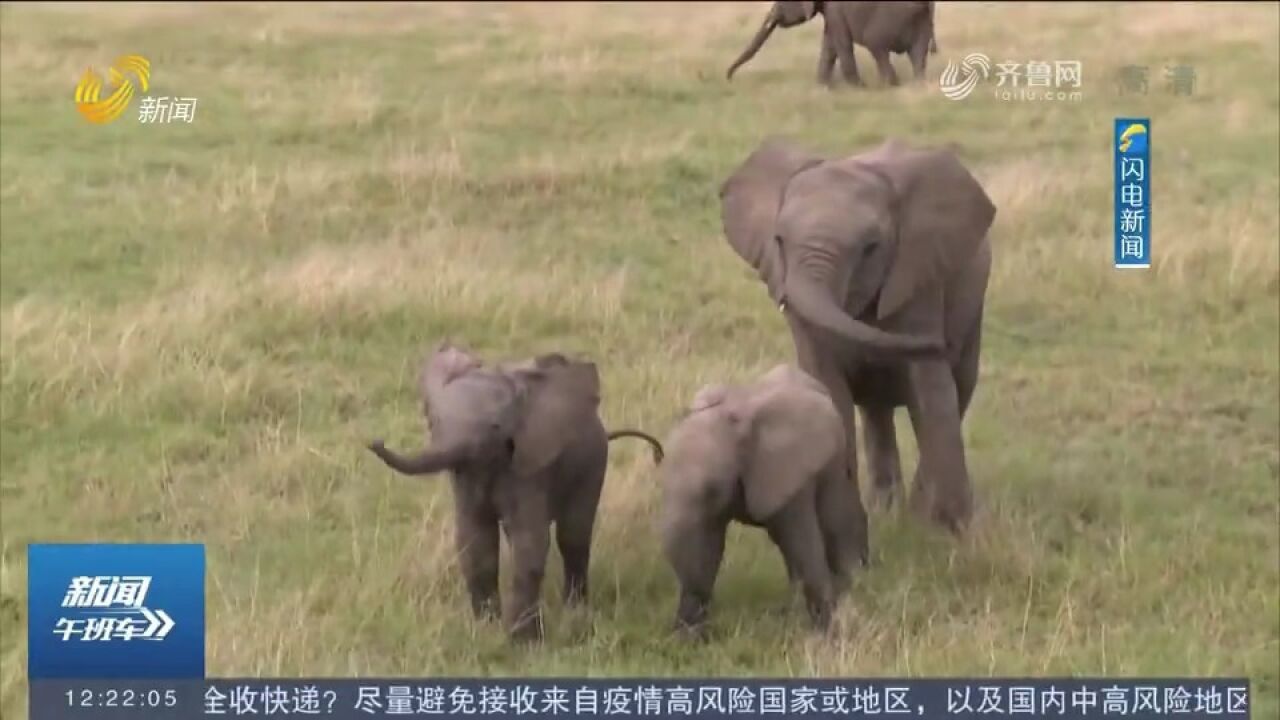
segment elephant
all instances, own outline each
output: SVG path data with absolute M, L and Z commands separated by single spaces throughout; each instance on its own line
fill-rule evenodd
M 419 386 L 431 440 L 426 450 L 409 457 L 388 449 L 377 439 L 366 446 L 389 467 L 404 475 L 425 475 L 450 471 L 455 514 L 455 545 L 474 617 L 491 620 L 499 613 L 499 526 L 512 549 L 514 617 L 507 628 L 513 641 L 541 640 L 543 633 L 539 599 L 553 523 L 564 568 L 564 597 L 569 606 L 587 603 L 588 570 L 595 519 L 606 470 L 609 441 L 619 437 L 640 437 L 651 444 L 657 463 L 664 454 L 660 441 L 638 430 L 606 432 L 598 414 L 600 383 L 596 364 L 552 353 L 521 362 L 486 367 L 481 358 L 446 340 L 427 356 L 420 371 Z
M 864 85 L 857 69 L 854 45 L 862 45 L 872 53 L 882 80 L 893 86 L 900 84 L 890 59 L 890 53 L 908 54 L 916 81 L 923 78 L 927 62 L 927 54 L 937 52 L 934 24 L 936 19 L 935 2 L 854 2 L 838 1 L 800 2 L 779 0 L 773 3 L 770 11 L 750 43 L 728 69 L 726 78 L 731 80 L 737 69 L 754 57 L 776 27 L 788 28 L 803 24 L 818 14 L 823 14 L 824 25 L 817 72 L 818 82 L 831 87 L 833 71 L 837 58 L 846 83 L 856 86 Z
M 753 267 L 788 324 L 798 365 L 823 384 L 843 418 L 848 439 L 848 473 L 857 486 L 854 406 L 864 422 L 864 447 L 878 505 L 890 507 L 902 479 L 894 422 L 894 409 L 906 405 L 920 452 L 909 505 L 918 514 L 959 535 L 971 520 L 973 502 L 961 425 L 977 384 L 984 305 L 993 254 L 987 236 L 996 216 L 995 204 L 950 148 L 913 147 L 894 137 L 858 154 L 829 159 L 797 145 L 793 140 L 777 135 L 766 137 L 720 186 L 723 231 L 734 252 Z
M 680 584 L 675 629 L 696 637 L 704 635 L 712 591 L 722 558 L 727 528 L 731 521 L 764 528 L 782 554 L 790 584 L 802 586 L 810 621 L 818 630 L 828 629 L 836 597 L 849 587 L 852 571 L 867 561 L 866 516 L 855 487 L 850 485 L 845 471 L 845 437 L 842 420 L 823 385 L 793 365 L 779 364 L 750 384 L 710 384 L 697 391 L 686 416 L 672 430 L 666 440 L 667 455 L 660 468 L 662 493 L 661 532 L 665 555 Z

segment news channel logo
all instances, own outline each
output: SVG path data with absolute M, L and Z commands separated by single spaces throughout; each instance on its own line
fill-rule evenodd
M 203 679 L 205 670 L 205 546 L 198 544 L 31 544 L 28 549 L 28 674 L 31 679 Z
M 1151 184 L 1150 179 L 1151 123 L 1149 118 L 1116 118 L 1114 125 L 1114 221 L 1113 264 L 1118 269 L 1145 269 L 1151 266 Z
M 100 125 L 111 124 L 127 110 L 136 94 L 148 92 L 151 86 L 151 62 L 143 55 L 129 54 L 120 57 L 108 68 L 106 82 L 110 83 L 112 90 L 106 97 L 102 96 L 104 78 L 92 67 L 87 68 L 76 86 L 74 96 L 76 108 L 88 122 Z M 146 96 L 140 98 L 138 120 L 144 124 L 167 124 L 173 122 L 193 122 L 198 99 L 193 97 Z

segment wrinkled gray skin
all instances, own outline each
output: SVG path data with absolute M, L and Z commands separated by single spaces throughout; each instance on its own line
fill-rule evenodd
M 542 627 L 539 598 L 553 522 L 564 567 L 564 593 L 567 604 L 585 603 L 588 589 L 588 569 L 595 516 L 606 469 L 609 439 L 626 436 L 646 438 L 653 446 L 656 460 L 663 458 L 660 443 L 642 432 L 628 430 L 607 434 L 598 416 L 600 386 L 596 365 L 555 354 L 544 355 L 525 362 L 487 367 L 477 358 L 445 342 L 426 360 L 419 382 L 431 438 L 428 448 L 413 456 L 402 456 L 375 440 L 367 446 L 390 467 L 403 474 L 416 476 L 450 471 L 455 508 L 455 541 L 473 612 L 478 617 L 495 617 L 499 609 L 499 525 L 512 549 L 514 610 L 509 632 L 518 640 L 541 639 Z
M 688 415 L 673 429 L 666 442 L 667 455 L 661 467 L 663 497 L 662 532 L 665 554 L 681 585 L 675 627 L 701 637 L 722 555 L 728 525 L 732 520 L 765 529 L 782 554 L 791 584 L 801 584 L 811 620 L 818 629 L 827 629 L 837 594 L 848 587 L 853 569 L 867 561 L 866 517 L 855 486 L 849 484 L 845 468 L 845 435 L 841 418 L 822 385 L 792 365 L 778 365 L 753 383 L 745 385 L 709 385 L 697 392 Z
M 894 423 L 894 408 L 907 407 L 920 452 L 910 506 L 917 512 L 959 533 L 972 517 L 972 494 L 960 426 L 978 379 L 983 310 L 992 256 L 987 234 L 997 211 L 981 186 L 949 149 L 914 148 L 893 139 L 858 155 L 827 159 L 775 136 L 764 141 L 731 175 L 720 189 L 724 230 L 733 250 L 756 269 L 774 302 L 785 312 L 800 367 L 823 383 L 844 420 L 848 439 L 848 473 L 856 481 L 855 404 L 864 422 L 864 446 L 879 505 L 890 505 L 902 481 Z
M 896 86 L 899 80 L 890 60 L 891 53 L 906 54 L 910 60 L 915 80 L 923 79 L 927 63 L 927 54 L 937 52 L 934 27 L 936 12 L 934 2 L 810 2 L 776 1 L 748 46 L 726 72 L 730 80 L 737 69 L 754 57 L 776 27 L 788 28 L 803 24 L 819 14 L 825 18 L 817 72 L 818 82 L 831 86 L 834 67 L 838 59 L 843 78 L 851 85 L 864 86 L 857 68 L 853 45 L 861 45 L 869 50 L 874 59 L 883 82 Z

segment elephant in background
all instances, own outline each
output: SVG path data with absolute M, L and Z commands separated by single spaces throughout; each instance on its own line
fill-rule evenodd
M 910 507 L 953 531 L 960 532 L 972 516 L 972 496 L 961 425 L 977 384 L 984 303 L 992 257 L 987 234 L 997 210 L 979 183 L 950 149 L 913 147 L 894 139 L 859 154 L 828 159 L 779 137 L 770 137 L 754 150 L 721 186 L 722 221 L 727 240 L 740 257 L 754 267 L 773 301 L 785 312 L 800 367 L 823 384 L 843 418 L 848 439 L 848 472 L 857 482 L 854 406 L 863 418 L 868 465 L 880 504 L 890 505 L 902 478 L 894 423 L 894 409 L 906 405 L 920 450 Z
M 829 624 L 836 595 L 848 587 L 853 569 L 867 561 L 866 516 L 855 486 L 850 485 L 845 470 L 845 436 L 841 417 L 821 384 L 792 365 L 778 365 L 750 385 L 707 385 L 696 394 L 689 412 L 667 437 L 667 456 L 661 466 L 662 504 L 661 517 L 664 552 L 681 585 L 675 627 L 695 635 L 701 635 L 724 548 L 727 526 L 732 520 L 765 529 L 782 554 L 789 580 L 802 586 L 811 621 L 824 630 Z
M 896 86 L 899 80 L 890 60 L 890 53 L 908 54 L 916 80 L 923 78 L 927 62 L 927 53 L 937 53 L 934 24 L 936 19 L 935 2 L 851 2 L 847 1 L 801 2 L 779 0 L 775 2 L 753 39 L 727 71 L 727 78 L 731 79 L 736 70 L 755 56 L 776 27 L 790 28 L 805 23 L 818 14 L 823 15 L 824 23 L 817 73 L 819 83 L 831 86 L 834 66 L 838 59 L 844 79 L 851 85 L 864 86 L 857 68 L 853 45 L 863 45 L 872 54 L 883 82 Z
M 480 618 L 494 617 L 499 611 L 499 525 L 512 549 L 514 612 L 509 631 L 514 639 L 529 640 L 543 637 L 539 599 L 550 539 L 550 525 L 555 524 L 556 540 L 564 565 L 564 594 L 567 605 L 585 603 L 588 591 L 588 569 L 595 518 L 606 469 L 609 440 L 624 436 L 642 437 L 652 444 L 658 462 L 663 458 L 660 442 L 641 432 L 630 430 L 607 433 L 599 417 L 600 383 L 596 365 L 554 353 L 518 363 L 487 367 L 475 356 L 445 341 L 426 359 L 418 381 L 430 435 L 428 448 L 407 457 L 386 448 L 379 439 L 367 447 L 393 469 L 405 475 L 424 475 L 450 471 L 455 510 L 455 542 L 473 613 Z

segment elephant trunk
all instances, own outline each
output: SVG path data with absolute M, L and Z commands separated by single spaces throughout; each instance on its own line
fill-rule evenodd
M 442 448 L 431 447 L 411 456 L 405 456 L 386 448 L 379 442 L 370 444 L 369 449 L 377 455 L 387 465 L 401 474 L 410 475 L 428 475 L 452 469 L 467 458 L 463 447 L 455 445 Z
M 767 16 L 754 37 L 747 47 L 728 69 L 726 77 L 731 80 L 732 76 L 738 68 L 753 58 L 766 41 L 777 25 L 776 11 L 771 11 Z
M 805 322 L 853 345 L 857 352 L 891 359 L 941 357 L 943 348 L 941 342 L 920 336 L 886 332 L 851 317 L 833 299 L 831 293 L 823 288 L 821 284 L 799 272 L 792 272 L 787 275 L 784 288 L 784 305 L 792 310 Z

